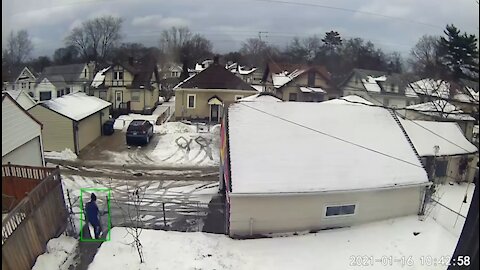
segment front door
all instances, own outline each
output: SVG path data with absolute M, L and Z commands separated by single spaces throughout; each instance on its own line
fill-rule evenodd
M 120 105 L 123 101 L 123 92 L 121 91 L 115 91 L 115 108 L 117 108 L 118 109 Z
M 211 115 L 210 120 L 213 122 L 218 122 L 219 120 L 219 105 L 212 104 L 211 106 L 210 104 L 211 108 Z

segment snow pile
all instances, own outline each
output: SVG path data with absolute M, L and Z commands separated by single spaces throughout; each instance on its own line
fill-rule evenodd
M 348 228 L 324 231 L 312 234 L 288 237 L 245 240 L 234 240 L 225 235 L 201 233 L 192 233 L 152 230 L 143 230 L 140 237 L 146 262 L 140 265 L 136 250 L 128 245 L 132 240 L 123 227 L 112 228 L 111 241 L 103 243 L 90 266 L 89 270 L 118 269 L 180 269 L 318 269 L 319 265 L 324 269 L 353 269 L 362 266 L 352 266 L 352 257 L 365 255 L 380 259 L 384 256 L 391 256 L 397 258 L 412 256 L 415 265 L 402 267 L 401 262 L 393 262 L 392 266 L 374 262 L 368 269 L 423 269 L 419 257 L 428 255 L 435 258 L 452 255 L 458 238 L 448 233 L 431 218 L 421 222 L 416 215 Z M 446 269 L 443 265 L 429 267 L 429 269 Z M 420 232 L 415 236 L 413 232 Z
M 78 241 L 74 238 L 61 235 L 60 237 L 52 239 L 47 243 L 47 251 L 43 254 L 38 257 L 32 270 L 41 270 L 62 269 L 66 270 L 71 265 L 74 253 L 78 245 Z
M 154 114 L 150 115 L 144 115 L 131 113 L 131 114 L 126 115 L 122 115 L 117 118 L 114 123 L 114 129 L 127 131 L 126 130 L 131 122 L 131 121 L 136 120 L 146 120 L 150 122 L 154 125 L 155 125 L 159 115 Z
M 221 124 L 217 124 L 211 127 L 211 133 L 212 133 L 218 136 L 220 135 L 221 128 Z
M 155 133 L 165 134 L 180 133 L 192 133 L 196 132 L 196 127 L 191 125 L 186 124 L 179 122 L 167 122 L 163 124 L 155 127 Z
M 71 149 L 67 148 L 61 152 L 57 152 L 53 151 L 47 152 L 44 153 L 45 158 L 55 159 L 66 160 L 76 160 L 77 158 L 77 156 Z
M 68 94 L 56 99 L 45 101 L 41 104 L 47 107 L 56 112 L 66 116 L 74 120 L 78 121 L 99 111 L 112 105 L 111 103 L 103 100 L 99 98 L 93 96 L 89 96 L 81 92 L 77 92 L 72 94 Z

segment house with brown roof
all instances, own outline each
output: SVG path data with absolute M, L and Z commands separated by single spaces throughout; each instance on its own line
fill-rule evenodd
M 124 63 L 117 62 L 99 71 L 95 76 L 92 82 L 89 94 L 97 97 L 112 103 L 114 114 L 118 112 L 125 113 L 133 112 L 138 113 L 144 113 L 151 114 L 158 104 L 159 96 L 159 83 L 160 79 L 155 58 L 153 57 L 147 57 L 135 64 L 132 59 L 128 62 Z
M 258 93 L 253 87 L 231 72 L 218 62 L 218 58 L 215 58 L 214 62 L 206 68 L 199 72 L 199 73 L 188 78 L 174 88 L 175 94 L 175 119 L 185 119 L 214 122 L 218 122 L 223 114 L 223 110 L 230 104 L 238 100 Z
M 324 66 L 304 64 L 290 64 L 270 62 L 267 65 L 265 69 L 262 81 L 265 86 L 266 91 L 275 93 L 280 98 L 286 101 L 319 102 L 339 97 L 339 93 L 335 87 L 331 84 L 331 76 Z

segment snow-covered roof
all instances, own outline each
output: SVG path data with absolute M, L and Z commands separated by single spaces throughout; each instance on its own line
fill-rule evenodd
M 416 111 L 426 115 L 440 117 L 448 119 L 457 120 L 474 121 L 475 119 L 470 115 L 465 113 L 454 105 L 444 100 L 434 100 L 429 102 L 412 105 L 405 108 Z
M 275 102 L 239 102 L 229 106 L 229 142 L 232 194 L 297 193 L 370 189 L 422 184 L 426 184 L 428 180 L 427 175 L 413 149 L 401 129 L 387 109 L 362 105 L 339 104 L 331 103 Z M 375 152 L 380 152 L 404 160 L 404 162 Z M 335 139 L 325 134 L 340 138 Z M 357 145 L 374 150 L 368 150 Z
M 451 122 L 420 121 L 418 120 L 408 120 L 400 119 L 401 123 L 405 129 L 420 156 L 435 156 L 435 146 L 439 146 L 438 156 L 474 153 L 478 151 L 476 147 L 466 139 L 457 123 Z
M 326 93 L 326 91 L 321 88 L 317 87 L 300 87 L 300 91 L 306 93 Z
M 246 97 L 242 98 L 243 99 L 238 100 L 238 102 L 282 102 L 282 100 L 277 97 L 274 96 L 269 94 L 257 94 Z
M 446 99 L 450 97 L 450 85 L 449 83 L 442 80 L 438 80 L 430 79 L 426 78 L 428 79 L 424 79 L 414 82 L 410 83 L 408 88 L 412 89 L 416 94 L 432 96 L 437 97 L 444 98 Z
M 262 85 L 251 85 L 254 89 L 260 92 L 263 92 L 265 87 Z
M 277 73 L 272 74 L 272 76 L 273 84 L 275 88 L 279 88 L 286 84 L 306 71 L 297 69 L 290 73 L 286 72 Z
M 100 86 L 104 81 L 105 77 L 105 72 L 109 70 L 110 68 L 111 67 L 107 67 L 97 72 L 91 84 L 91 86 L 96 88 Z
M 89 96 L 84 93 L 80 92 L 76 92 L 71 94 L 65 95 L 59 98 L 42 102 L 41 104 L 46 107 L 56 112 L 74 120 L 77 121 L 81 120 L 111 105 L 111 103 L 103 100 L 99 98 L 93 96 Z
M 375 78 L 371 76 L 367 76 L 367 79 L 362 79 L 362 82 L 365 88 L 368 92 L 374 92 L 379 93 L 381 92 L 381 88 L 378 83 L 379 82 L 383 82 L 387 79 L 385 78 L 387 77 L 383 76 Z
M 372 105 L 374 104 L 361 97 L 357 95 L 348 95 L 350 96 L 339 97 L 341 98 L 324 101 L 323 103 L 342 104 L 350 104 L 357 105 L 357 103 L 363 103 L 358 105 L 362 105 L 363 104 L 368 105 Z
M 2 91 L 2 93 L 6 93 L 10 95 L 14 100 L 18 100 L 17 99 L 21 93 L 21 90 L 4 90 L 6 91 Z

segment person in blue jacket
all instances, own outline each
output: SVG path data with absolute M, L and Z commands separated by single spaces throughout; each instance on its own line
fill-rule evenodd
M 85 211 L 87 222 L 87 227 L 89 222 L 92 225 L 94 229 L 95 239 L 99 239 L 101 231 L 102 231 L 100 222 L 99 217 L 99 211 L 98 207 L 96 203 L 96 195 L 92 192 L 90 202 L 87 203 L 85 207 Z

